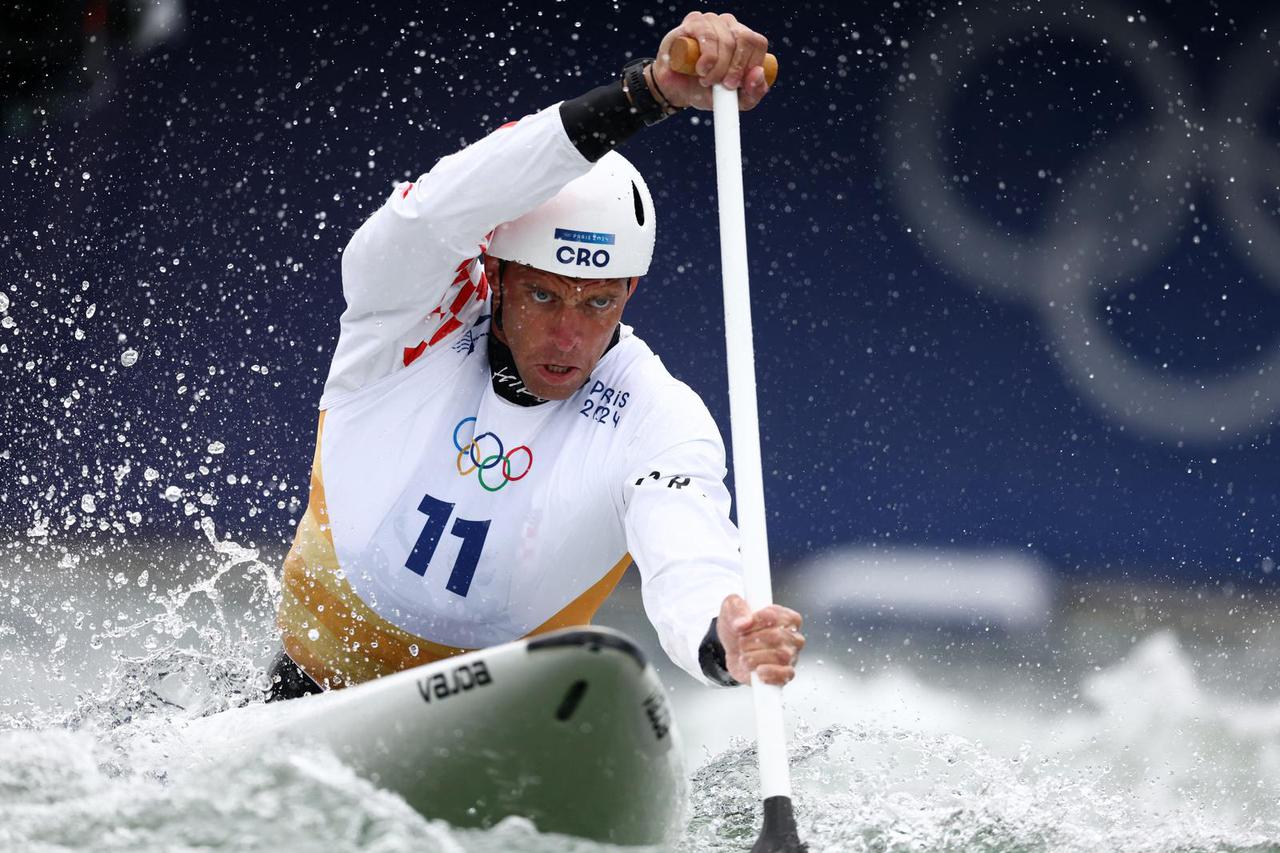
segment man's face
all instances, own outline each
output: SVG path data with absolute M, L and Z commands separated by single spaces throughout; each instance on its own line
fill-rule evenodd
M 603 354 L 620 320 L 635 279 L 580 279 L 563 276 L 511 262 L 506 264 L 501 281 L 502 329 L 494 328 L 493 333 L 510 348 L 521 377 L 530 392 L 545 399 L 560 400 L 569 398 L 583 385 Z M 497 281 L 498 259 L 486 258 L 486 274 L 491 281 Z

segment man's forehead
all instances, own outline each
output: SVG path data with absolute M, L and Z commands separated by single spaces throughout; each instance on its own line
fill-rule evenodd
M 585 291 L 591 289 L 613 286 L 626 287 L 629 279 L 621 278 L 603 278 L 591 279 L 570 277 L 512 262 L 508 270 L 508 274 L 514 273 L 520 281 L 542 284 L 560 288 Z

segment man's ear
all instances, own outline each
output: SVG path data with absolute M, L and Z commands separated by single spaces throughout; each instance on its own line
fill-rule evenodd
M 486 254 L 483 258 L 484 276 L 490 288 L 490 294 L 492 313 L 492 327 L 496 336 L 504 342 L 502 315 L 503 282 L 501 280 L 504 269 L 502 260 Z
M 499 268 L 500 260 L 491 256 L 486 254 L 483 258 L 483 266 L 486 279 L 492 284 L 496 279 L 499 273 Z
M 628 298 L 633 295 L 638 285 L 640 278 L 639 276 L 634 276 L 629 279 L 627 290 Z
M 485 278 L 491 290 L 492 306 L 495 314 L 500 316 L 500 310 L 502 293 L 501 270 L 502 260 L 486 254 L 483 258 L 483 266 Z

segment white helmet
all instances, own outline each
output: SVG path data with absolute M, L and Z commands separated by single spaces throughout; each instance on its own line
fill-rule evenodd
M 498 226 L 487 250 L 487 255 L 575 278 L 627 278 L 648 273 L 655 241 L 655 221 L 652 197 L 641 175 L 622 155 L 611 151 L 602 156 L 588 173 L 566 184 L 554 197 L 516 219 Z

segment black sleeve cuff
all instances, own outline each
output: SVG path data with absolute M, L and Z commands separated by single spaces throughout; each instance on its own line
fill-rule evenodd
M 699 647 L 699 661 L 703 674 L 715 684 L 728 687 L 737 686 L 741 684 L 727 671 L 726 652 L 718 636 L 717 627 L 718 617 L 712 619 L 708 631 Z
M 643 117 L 631 106 L 623 89 L 622 82 L 618 80 L 590 91 L 583 95 L 563 102 L 558 109 L 567 135 L 584 158 L 593 162 L 645 127 Z

